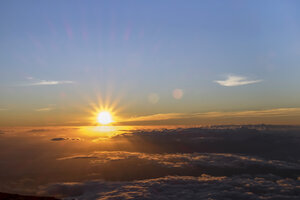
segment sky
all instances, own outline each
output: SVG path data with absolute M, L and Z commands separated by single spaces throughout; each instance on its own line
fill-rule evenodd
M 118 118 L 119 124 L 142 125 L 181 124 L 226 124 L 255 123 L 300 124 L 300 69 L 299 65 L 300 57 L 300 24 L 299 1 L 256 0 L 246 1 L 120 1 L 29 1 L 5 0 L 0 3 L 0 126 L 63 125 L 92 125 L 94 113 L 102 107 L 111 109 Z

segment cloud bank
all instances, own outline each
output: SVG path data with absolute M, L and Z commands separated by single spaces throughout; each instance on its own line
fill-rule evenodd
M 65 183 L 60 183 L 51 185 L 43 189 L 42 194 L 53 195 L 59 197 L 70 197 L 65 199 L 91 200 L 97 199 L 101 200 L 114 199 L 188 199 L 247 199 L 251 200 L 258 199 L 270 200 L 274 199 L 290 199 L 288 200 L 298 199 L 300 192 L 299 187 L 300 181 L 291 179 L 283 179 L 277 176 L 269 175 L 255 176 L 245 175 L 230 177 L 215 177 L 204 174 L 198 177 L 182 176 L 170 176 L 153 179 L 127 182 L 105 182 L 100 180 L 96 181 Z
M 237 154 L 197 153 L 155 154 L 134 152 L 116 151 L 103 151 L 99 152 L 94 152 L 90 154 L 82 154 L 59 158 L 58 160 L 63 162 L 81 159 L 87 160 L 96 170 L 95 172 L 106 175 L 99 176 L 108 180 L 113 180 L 116 175 L 122 180 L 132 180 L 149 178 L 150 173 L 152 177 L 156 177 L 170 175 L 191 175 L 196 176 L 204 174 L 228 176 L 244 174 L 253 174 L 251 175 L 263 174 L 267 171 L 270 173 L 284 177 L 288 177 L 297 178 L 300 174 L 300 164 L 296 163 L 276 160 L 269 160 L 254 156 L 239 155 Z M 138 172 L 143 170 L 144 174 L 138 174 Z
M 4 150 L 0 162 L 0 190 L 15 193 L 24 193 L 28 190 L 32 194 L 39 190 L 48 195 L 72 199 L 157 199 L 158 197 L 166 199 L 207 199 L 295 199 L 299 194 L 300 160 L 300 147 L 299 126 L 250 125 L 246 126 L 223 125 L 199 128 L 192 128 L 137 130 L 123 130 L 121 134 L 105 140 L 95 140 L 100 138 L 99 134 L 93 135 L 86 135 L 82 129 L 79 136 L 75 129 L 66 127 L 41 129 L 37 128 L 19 129 L 20 133 L 14 129 L 4 129 L 8 134 L 1 135 L 0 145 Z M 80 136 L 80 141 L 75 140 Z M 24 134 L 25 130 L 29 134 Z
M 272 159 L 290 159 L 291 161 L 300 159 L 300 145 L 299 127 L 257 125 L 233 126 L 227 125 L 229 126 L 218 126 L 198 128 L 183 128 L 168 130 L 142 130 L 116 136 L 111 139 L 116 140 L 127 141 L 134 151 L 152 153 L 191 153 L 195 152 L 208 153 L 240 153 L 259 156 Z
M 262 80 L 251 80 L 246 77 L 233 75 L 229 75 L 226 80 L 216 80 L 215 82 L 223 86 L 231 87 L 234 86 L 238 86 L 252 84 L 262 82 Z

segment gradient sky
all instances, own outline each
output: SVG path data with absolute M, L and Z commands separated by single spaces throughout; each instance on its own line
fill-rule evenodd
M 125 121 L 132 118 L 138 121 L 158 119 L 170 120 L 167 124 L 177 124 L 184 121 L 195 124 L 214 123 L 214 120 L 205 120 L 207 116 L 212 118 L 219 117 L 216 123 L 284 123 L 299 124 L 300 118 L 300 22 L 300 1 L 253 0 L 247 1 L 120 1 L 28 1 L 2 0 L 0 6 L 0 126 L 27 125 L 48 125 L 85 124 L 92 111 L 90 104 L 100 104 L 99 99 L 108 99 L 106 105 L 115 102 L 118 115 Z M 248 121 L 248 111 L 255 121 Z M 241 122 L 240 115 L 245 116 Z

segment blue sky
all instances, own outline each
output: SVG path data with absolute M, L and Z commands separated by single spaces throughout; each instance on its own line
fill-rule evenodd
M 39 116 L 34 110 L 48 108 L 57 114 L 62 115 L 82 112 L 76 107 L 84 107 L 88 104 L 86 99 L 93 99 L 99 95 L 103 98 L 112 93 L 111 100 L 120 98 L 119 107 L 126 106 L 124 112 L 128 116 L 150 115 L 161 113 L 181 113 L 237 111 L 300 107 L 299 73 L 300 49 L 300 26 L 299 1 L 153 1 L 7 1 L 0 2 L 0 90 L 1 94 L 0 105 L 2 119 L 13 110 L 14 115 L 25 117 L 33 114 Z M 174 98 L 172 92 L 176 89 L 182 92 L 180 98 Z

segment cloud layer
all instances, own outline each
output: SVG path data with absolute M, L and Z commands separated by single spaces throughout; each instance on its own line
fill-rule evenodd
M 298 199 L 300 192 L 299 187 L 300 181 L 291 179 L 283 179 L 279 177 L 271 175 L 257 176 L 252 176 L 248 175 L 229 177 L 215 177 L 207 175 L 203 175 L 198 177 L 182 176 L 169 176 L 160 178 L 128 182 L 115 182 L 91 181 L 80 183 L 64 183 L 54 184 L 46 188 L 45 187 L 41 194 L 54 195 L 60 197 L 70 197 L 66 199 L 69 199 L 87 200 L 96 199 L 102 200 L 107 199 L 178 199 L 247 199 L 251 200 L 258 199 L 285 199 L 287 200 Z
M 85 129 L 74 129 L 74 127 L 11 129 L 0 129 L 6 133 L 1 135 L 0 145 L 5 151 L 1 152 L 0 169 L 0 190 L 4 192 L 34 194 L 37 190 L 42 192 L 39 194 L 77 199 L 157 199 L 158 197 L 168 199 L 227 199 L 295 199 L 299 194 L 300 166 L 300 145 L 299 126 L 252 125 L 244 126 L 224 125 L 198 128 L 192 128 L 137 130 L 122 130 L 121 134 L 101 140 L 100 132 L 93 134 Z
M 228 79 L 222 80 L 218 80 L 214 81 L 221 85 L 224 86 L 230 87 L 233 86 L 238 86 L 252 84 L 262 82 L 262 80 L 251 80 L 246 77 L 240 76 L 230 75 L 226 78 Z
M 221 126 L 198 128 L 193 128 L 166 130 L 145 130 L 135 131 L 131 133 L 116 136 L 112 139 L 127 141 L 134 150 L 139 152 L 162 153 L 190 153 L 194 152 L 227 153 L 240 153 L 260 156 L 272 159 L 288 159 L 292 160 L 296 158 L 300 159 L 300 145 L 299 127 L 278 126 L 258 125 L 248 126 Z
M 275 160 L 269 160 L 254 156 L 249 156 L 233 154 L 200 153 L 193 153 L 159 154 L 154 154 L 133 152 L 117 151 L 103 151 L 99 152 L 94 152 L 90 154 L 82 154 L 59 158 L 60 162 L 75 161 L 79 159 L 83 159 L 91 164 L 95 170 L 95 173 L 104 174 L 99 177 L 109 180 L 128 180 L 143 179 L 151 177 L 156 177 L 170 175 L 190 175 L 197 176 L 203 174 L 229 176 L 243 174 L 263 174 L 266 172 L 285 177 L 297 178 L 300 174 L 300 164 L 290 162 Z M 136 173 L 140 171 L 144 171 L 144 174 Z M 116 176 L 120 179 L 115 179 Z

